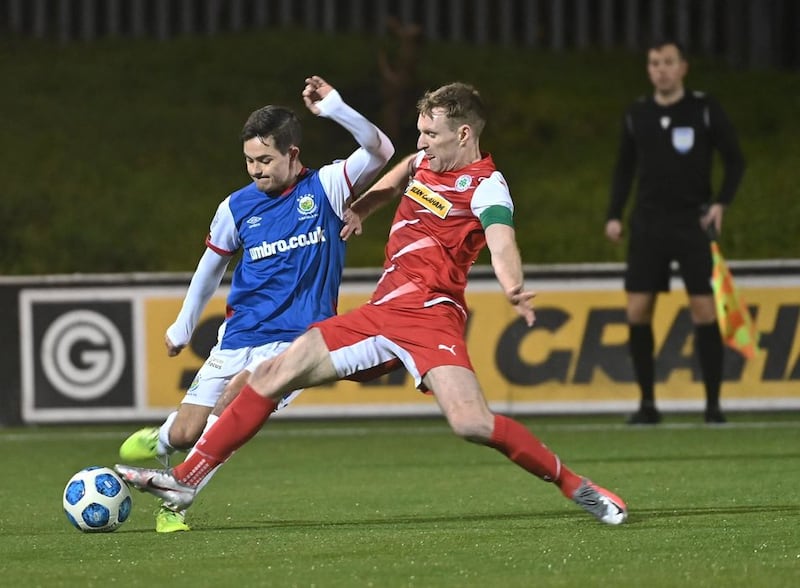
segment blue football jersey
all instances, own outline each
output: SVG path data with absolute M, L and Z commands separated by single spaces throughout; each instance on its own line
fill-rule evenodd
M 280 196 L 271 196 L 259 191 L 253 183 L 231 194 L 220 206 L 212 223 L 207 246 L 228 254 L 241 249 L 241 258 L 234 271 L 228 300 L 229 316 L 221 345 L 224 350 L 257 346 L 276 341 L 291 341 L 304 332 L 311 323 L 335 315 L 345 256 L 345 242 L 338 236 L 344 223 L 330 204 L 317 170 L 307 170 L 295 186 Z

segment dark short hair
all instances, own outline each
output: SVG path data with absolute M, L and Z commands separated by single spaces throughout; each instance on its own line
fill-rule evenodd
M 416 105 L 419 114 L 429 116 L 434 108 L 443 108 L 448 119 L 457 125 L 465 123 L 470 125 L 479 135 L 485 125 L 487 114 L 486 107 L 477 89 L 471 85 L 460 82 L 455 82 L 442 86 L 435 90 L 426 92 Z
M 687 58 L 685 46 L 680 42 L 672 38 L 661 38 L 653 40 L 648 44 L 647 51 L 655 50 L 659 50 L 666 46 L 671 45 L 677 48 L 680 58 L 685 61 Z
M 244 125 L 241 134 L 242 142 L 258 137 L 264 140 L 271 136 L 279 153 L 286 154 L 291 146 L 299 146 L 302 139 L 302 131 L 299 119 L 292 110 L 281 106 L 267 105 L 251 113 Z

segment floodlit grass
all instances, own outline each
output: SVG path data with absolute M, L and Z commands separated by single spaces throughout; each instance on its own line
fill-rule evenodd
M 630 505 L 630 522 L 620 527 L 604 527 L 561 496 L 557 491 L 510 464 L 497 452 L 458 441 L 440 420 L 303 422 L 277 421 L 237 453 L 203 493 L 189 513 L 192 532 L 158 536 L 153 530 L 154 498 L 135 492 L 132 519 L 111 535 L 84 535 L 71 528 L 61 510 L 62 487 L 73 472 L 91 464 L 113 465 L 119 444 L 133 427 L 50 427 L 0 430 L 4 458 L 0 491 L 0 576 L 6 586 L 393 586 L 445 587 L 588 586 L 796 586 L 800 580 L 800 497 L 800 414 L 731 415 L 732 424 L 719 427 L 699 426 L 696 415 L 675 416 L 659 427 L 632 428 L 621 425 L 619 416 L 524 419 L 572 468 L 619 492 Z

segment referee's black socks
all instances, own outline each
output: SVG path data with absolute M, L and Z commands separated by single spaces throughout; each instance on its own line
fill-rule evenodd
M 629 347 L 634 371 L 641 393 L 641 407 L 645 409 L 651 409 L 655 407 L 654 392 L 654 340 L 652 324 L 630 324 L 629 329 Z
M 720 389 L 722 376 L 724 350 L 718 324 L 715 320 L 712 324 L 695 325 L 695 348 L 701 369 L 706 392 L 706 410 L 717 410 L 719 406 Z

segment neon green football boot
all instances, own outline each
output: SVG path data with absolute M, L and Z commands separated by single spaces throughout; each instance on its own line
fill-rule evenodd
M 159 427 L 147 427 L 139 430 L 134 433 L 127 438 L 120 447 L 119 452 L 120 458 L 124 461 L 139 461 L 158 457 L 157 452 L 159 437 Z
M 185 522 L 185 511 L 173 511 L 162 505 L 156 515 L 156 532 L 161 533 L 169 533 L 183 531 L 189 531 L 190 527 Z

